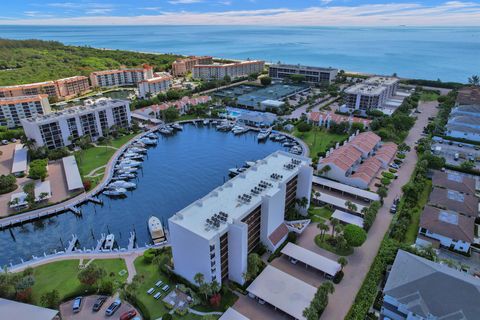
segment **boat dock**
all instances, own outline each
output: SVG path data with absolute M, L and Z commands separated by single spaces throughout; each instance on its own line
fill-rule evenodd
M 134 231 L 131 231 L 130 234 L 128 246 L 128 249 L 129 251 L 134 249 L 135 245 L 136 235 Z
M 96 204 L 103 205 L 103 200 L 102 200 L 97 197 L 90 197 L 86 200 Z
M 97 244 L 94 250 L 94 251 L 98 252 L 99 250 L 100 252 L 106 239 L 106 235 L 103 233 L 102 232 L 101 237 L 98 241 L 97 239 Z
M 70 253 L 74 251 L 75 249 L 75 247 L 78 242 L 78 237 L 74 234 L 72 234 L 72 240 L 70 240 L 67 249 L 65 251 L 66 253 Z

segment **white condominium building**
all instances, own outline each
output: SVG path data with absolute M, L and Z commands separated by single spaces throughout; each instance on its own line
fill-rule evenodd
M 345 92 L 344 102 L 346 106 L 351 109 L 359 109 L 365 111 L 373 109 L 381 108 L 387 100 L 393 97 L 398 89 L 399 79 L 391 77 L 377 77 L 372 77 L 359 84 L 353 86 L 346 89 Z
M 103 135 L 104 131 L 114 125 L 122 127 L 129 127 L 131 119 L 129 105 L 129 101 L 123 100 L 115 100 L 103 98 L 96 101 L 88 103 L 85 106 L 73 107 L 62 111 L 20 120 L 26 135 L 30 139 L 34 139 L 37 146 L 45 146 L 50 149 L 66 146 L 71 144 L 70 136 L 74 139 L 86 135 L 90 135 L 93 140 Z
M 364 83 L 371 85 L 384 87 L 386 90 L 386 94 L 387 98 L 389 98 L 393 97 L 396 93 L 397 92 L 400 81 L 398 78 L 393 77 L 389 77 L 373 76 L 375 77 L 368 78 Z
M 147 65 L 143 65 L 143 68 L 121 69 L 100 71 L 91 73 L 90 78 L 91 83 L 93 87 L 109 87 L 131 85 L 135 85 L 140 81 L 153 78 L 153 67 Z
M 23 119 L 45 114 L 52 112 L 50 106 L 48 99 L 48 95 L 44 94 L 39 95 L 25 96 L 14 97 L 0 98 L 0 126 L 6 126 L 10 128 L 21 125 L 20 120 Z
M 168 75 L 157 77 L 140 81 L 137 86 L 140 98 L 145 98 L 150 96 L 154 96 L 159 93 L 167 91 L 171 87 L 172 83 L 172 77 Z
M 237 62 L 226 64 L 213 64 L 197 65 L 193 66 L 192 71 L 193 77 L 194 79 L 211 80 L 221 80 L 228 76 L 232 79 L 248 76 L 248 75 L 262 72 L 264 67 L 264 61 L 254 60 L 252 61 L 247 61 Z
M 220 283 L 225 279 L 230 279 L 239 283 L 244 283 L 243 275 L 247 270 L 247 256 L 261 243 L 273 252 L 284 242 L 289 232 L 284 222 L 285 210 L 296 204 L 295 200 L 303 198 L 310 199 L 313 172 L 310 159 L 282 151 L 278 151 L 259 161 L 250 168 L 177 213 L 169 219 L 170 240 L 172 247 L 175 272 L 193 283 L 195 274 L 202 273 L 207 282 L 216 280 Z
M 332 68 L 327 68 L 310 66 L 294 65 L 279 64 L 269 65 L 269 76 L 274 79 L 279 80 L 288 79 L 292 75 L 302 75 L 305 77 L 305 81 L 309 83 L 329 84 L 334 81 L 338 72 L 338 69 Z

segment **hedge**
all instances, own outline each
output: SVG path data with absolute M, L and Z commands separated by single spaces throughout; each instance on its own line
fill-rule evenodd
M 387 178 L 383 177 L 381 180 L 381 183 L 386 186 L 390 184 L 391 182 L 391 180 Z
M 394 179 L 395 177 L 395 175 L 393 173 L 389 172 L 382 172 L 382 176 L 388 179 Z

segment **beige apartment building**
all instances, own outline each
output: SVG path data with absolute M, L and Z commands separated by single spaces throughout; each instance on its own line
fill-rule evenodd
M 93 87 L 110 87 L 130 85 L 135 85 L 141 81 L 153 78 L 153 67 L 145 64 L 142 68 L 137 68 L 121 69 L 100 71 L 91 73 L 90 78 L 91 83 Z
M 10 128 L 18 126 L 21 124 L 20 120 L 23 119 L 33 117 L 50 113 L 51 111 L 50 105 L 48 99 L 48 95 L 43 94 L 39 95 L 0 98 L 0 125 L 9 127 Z
M 47 81 L 41 82 L 28 84 L 5 86 L 0 87 L 0 98 L 11 97 L 29 96 L 34 95 L 46 94 L 50 97 L 56 98 L 59 96 L 57 87 L 54 81 Z
M 225 76 L 229 76 L 232 79 L 234 79 L 247 76 L 251 74 L 258 73 L 262 72 L 264 67 L 264 61 L 256 60 L 246 61 L 223 64 L 197 65 L 194 66 L 192 71 L 194 79 L 211 80 L 220 80 L 225 78 Z
M 59 96 L 63 98 L 69 98 L 86 93 L 86 92 L 90 91 L 90 86 L 89 82 L 88 77 L 82 76 L 75 76 L 56 80 L 55 83 L 56 84 Z
M 172 74 L 175 76 L 184 76 L 189 72 L 191 72 L 194 66 L 197 65 L 205 65 L 212 64 L 214 59 L 210 56 L 193 56 L 187 58 L 179 59 L 173 62 L 172 67 Z

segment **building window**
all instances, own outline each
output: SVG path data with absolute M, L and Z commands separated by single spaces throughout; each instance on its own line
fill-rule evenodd
M 39 126 L 40 132 L 44 143 L 47 147 L 49 149 L 54 149 L 65 146 L 64 145 L 60 127 L 58 123 L 59 122 L 51 122 L 53 123 L 44 124 Z

